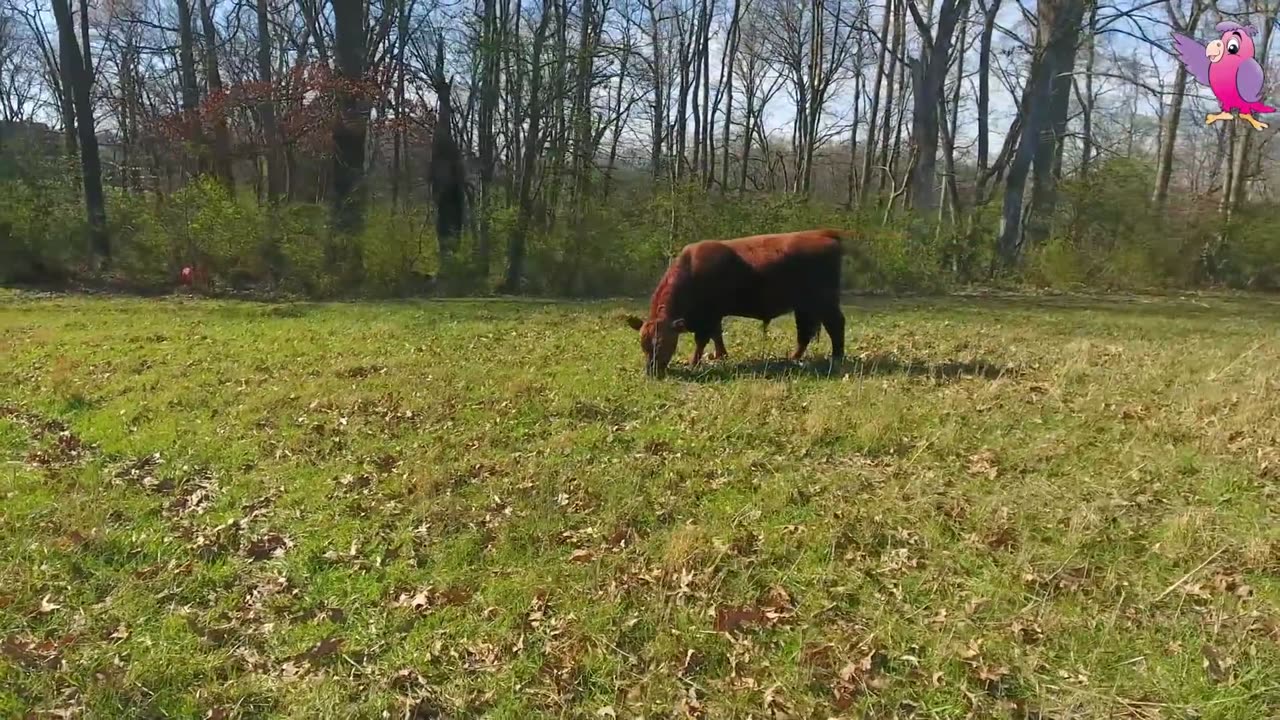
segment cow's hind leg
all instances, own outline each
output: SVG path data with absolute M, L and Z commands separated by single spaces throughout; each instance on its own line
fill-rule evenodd
M 817 334 L 820 328 L 820 316 L 810 310 L 796 309 L 794 313 L 797 333 L 797 346 L 790 359 L 797 362 L 803 355 L 808 345 Z
M 697 332 L 695 332 L 695 347 L 694 352 L 690 361 L 690 366 L 697 366 L 700 362 L 706 345 L 710 339 L 710 335 Z
M 845 339 L 845 318 L 838 301 L 826 306 L 821 315 L 822 323 L 831 341 L 832 350 L 831 359 L 836 362 L 843 360 Z
M 710 357 L 711 360 L 719 360 L 724 359 L 727 355 L 727 351 L 724 344 L 723 337 L 722 321 L 717 323 L 712 333 L 711 338 L 714 343 L 714 353 Z

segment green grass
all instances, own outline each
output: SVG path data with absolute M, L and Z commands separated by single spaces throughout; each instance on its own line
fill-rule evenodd
M 811 347 L 814 361 L 798 369 L 777 362 L 792 346 L 792 323 L 727 322 L 728 361 L 647 381 L 636 336 L 620 319 L 643 303 L 564 304 L 505 301 L 270 305 L 234 302 L 45 297 L 7 293 L 0 308 L 0 716 L 81 709 L 86 717 L 673 717 L 1136 717 L 1269 718 L 1280 711 L 1280 302 L 1263 298 L 1002 297 L 850 302 L 848 367 L 828 376 L 825 335 Z

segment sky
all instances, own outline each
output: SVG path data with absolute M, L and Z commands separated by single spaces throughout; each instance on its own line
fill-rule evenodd
M 1099 44 L 1098 70 L 1115 72 L 1110 59 L 1112 54 L 1155 68 L 1143 80 L 1150 85 L 1172 85 L 1176 60 L 1133 35 L 1145 34 L 1151 39 L 1171 46 L 1168 23 L 1154 23 L 1125 17 L 1114 22 Z M 999 79 L 999 65 L 1021 75 L 1026 73 L 1026 54 L 1019 53 L 1012 58 L 993 57 L 989 121 L 989 142 L 993 156 L 998 151 L 1016 111 L 1016 100 Z M 976 95 L 977 41 L 980 30 L 980 5 L 974 0 L 970 11 L 977 21 L 969 27 L 965 67 L 967 77 L 962 97 L 957 142 L 958 152 L 963 156 L 972 156 L 977 130 L 975 101 Z M 773 99 L 766 116 L 766 128 L 782 139 L 789 138 L 789 129 L 794 110 L 785 89 Z M 853 82 L 849 83 L 830 100 L 826 121 L 829 126 L 846 125 L 851 118 Z M 1026 33 L 1030 42 L 1032 32 L 1022 19 L 1017 0 L 1003 0 L 997 23 L 1014 32 Z M 1117 80 L 1098 78 L 1094 86 L 1101 93 L 1100 106 L 1118 102 L 1128 90 Z M 1191 81 L 1187 92 L 1200 97 L 1187 105 L 1193 110 L 1213 110 L 1208 90 Z M 1147 0 L 1104 0 L 1099 12 L 1100 21 L 1116 14 L 1116 7 L 1131 8 Z M 723 37 L 713 37 L 711 76 L 713 83 L 718 75 Z M 1156 99 L 1143 92 L 1138 111 L 1151 117 L 1157 113 Z M 870 0 L 872 4 L 870 23 L 877 30 L 885 0 Z M 993 55 L 1015 43 L 997 31 L 993 44 Z M 1146 14 L 1161 21 L 1168 17 L 1162 4 L 1146 9 Z M 1029 13 L 1035 14 L 1037 0 L 1024 0 L 1023 5 Z M 631 124 L 639 132 L 644 132 L 647 123 L 633 117 Z M 1224 8 L 1238 8 L 1240 0 L 1225 0 L 1219 5 Z M 1084 57 L 1082 53 L 1077 59 L 1077 72 L 1083 71 Z M 220 14 L 227 12 L 231 3 L 221 2 Z M 1258 27 L 1262 18 L 1249 18 Z M 46 27 L 53 28 L 52 18 L 48 18 Z M 1203 41 L 1206 34 L 1202 31 L 1196 38 Z M 869 111 L 864 101 L 862 113 Z M 859 137 L 865 137 L 865 126 Z M 873 55 L 879 48 L 869 49 Z

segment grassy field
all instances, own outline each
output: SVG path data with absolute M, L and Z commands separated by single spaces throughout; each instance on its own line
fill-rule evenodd
M 728 361 L 647 381 L 636 337 L 620 319 L 644 303 L 565 304 L 505 301 L 269 305 L 238 302 L 47 297 L 0 293 L 0 717 L 49 712 L 88 717 L 902 718 L 1274 718 L 1280 716 L 1280 302 L 1264 298 L 1000 297 L 848 302 L 849 362 L 831 375 L 824 361 L 793 367 L 777 362 L 793 345 L 792 323 L 727 322 Z M 825 361 L 825 334 L 810 351 Z

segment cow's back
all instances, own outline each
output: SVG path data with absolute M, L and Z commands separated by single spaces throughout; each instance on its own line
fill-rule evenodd
M 702 241 L 686 247 L 692 272 L 690 279 L 697 305 L 712 313 L 769 319 L 793 310 L 797 306 L 825 302 L 838 295 L 841 252 L 839 234 L 834 231 L 819 230 L 790 233 L 751 236 L 727 240 Z

